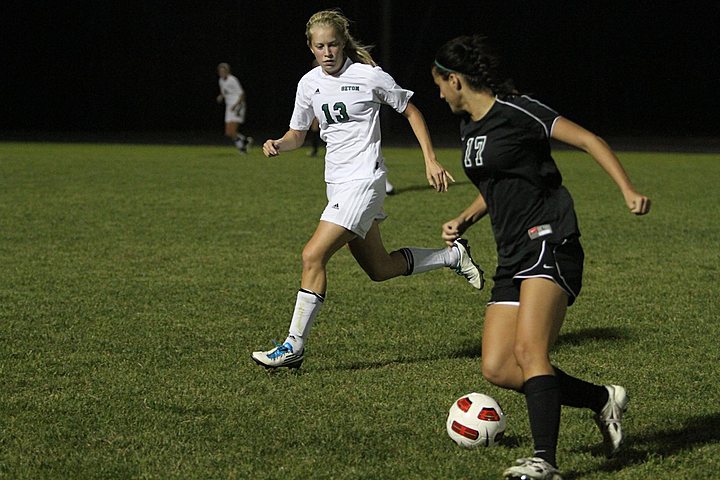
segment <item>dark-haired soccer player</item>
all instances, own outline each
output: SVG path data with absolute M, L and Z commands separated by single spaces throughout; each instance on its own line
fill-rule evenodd
M 557 337 L 568 308 L 580 293 L 584 256 L 572 199 L 551 155 L 550 139 L 555 139 L 586 151 L 609 175 L 619 188 L 631 213 L 642 215 L 649 212 L 650 200 L 636 191 L 614 153 L 602 139 L 532 98 L 518 95 L 509 80 L 498 73 L 498 61 L 480 36 L 462 36 L 449 41 L 438 51 L 431 73 L 442 97 L 454 113 L 462 115 L 461 135 L 465 173 L 479 190 L 479 195 L 461 214 L 443 225 L 442 238 L 450 244 L 481 218 L 489 216 L 497 245 L 498 263 L 490 300 L 486 310 L 482 340 L 482 374 L 493 384 L 525 394 L 535 451 L 531 457 L 522 459 L 504 472 L 506 478 L 559 480 L 556 457 L 561 405 L 591 408 L 610 454 L 617 452 L 623 440 L 621 419 L 629 401 L 625 389 L 616 385 L 595 385 L 568 375 L 550 363 L 549 352 Z

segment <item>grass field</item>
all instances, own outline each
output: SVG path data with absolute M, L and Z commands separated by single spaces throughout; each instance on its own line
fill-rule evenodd
M 321 159 L 306 158 L 304 149 L 268 161 L 257 150 L 241 158 L 231 147 L 0 143 L 0 477 L 11 479 L 71 478 L 286 479 L 491 479 L 532 448 L 523 397 L 488 385 L 479 373 L 481 320 L 490 289 L 477 293 L 449 270 L 373 284 L 344 250 L 330 262 L 328 299 L 314 329 L 301 371 L 267 373 L 249 360 L 251 350 L 270 348 L 270 338 L 284 339 L 299 282 L 299 255 L 325 203 Z M 592 381 L 626 385 L 632 399 L 626 420 L 627 448 L 616 460 L 601 456 L 600 437 L 587 411 L 564 410 L 558 456 L 565 479 L 691 479 L 720 477 L 719 294 L 720 156 L 707 154 L 620 153 L 638 188 L 653 199 L 653 213 L 640 219 L 630 215 L 613 183 L 588 156 L 564 151 L 556 154 L 567 185 L 574 194 L 587 256 L 584 292 L 569 314 L 553 360 L 566 371 Z M 435 194 L 426 187 L 420 154 L 411 148 L 385 150 L 398 193 L 386 201 L 385 246 L 440 246 L 439 226 L 471 201 L 476 191 L 463 177 L 456 150 L 439 150 L 438 156 L 459 180 L 446 195 Z M 475 390 L 495 396 L 508 414 L 507 439 L 499 448 L 465 451 L 452 444 L 445 433 L 445 415 L 454 398 Z M 492 274 L 495 260 L 490 226 L 485 220 L 467 233 L 476 257 Z

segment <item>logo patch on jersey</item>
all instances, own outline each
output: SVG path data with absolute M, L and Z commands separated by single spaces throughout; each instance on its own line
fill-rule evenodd
M 316 94 L 319 94 L 320 92 L 319 88 L 318 87 L 314 93 Z
M 330 208 L 334 209 L 339 210 L 339 204 L 337 203 L 335 204 Z
M 549 235 L 553 233 L 552 227 L 548 224 L 539 225 L 528 229 L 528 235 L 532 240 L 539 238 L 543 236 Z
M 346 85 L 341 87 L 341 91 L 360 91 L 360 86 L 354 85 Z

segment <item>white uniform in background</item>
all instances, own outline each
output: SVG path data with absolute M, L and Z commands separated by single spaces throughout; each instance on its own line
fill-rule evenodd
M 234 75 L 230 74 L 224 80 L 221 76 L 218 81 L 220 90 L 224 98 L 226 107 L 225 116 L 225 122 L 227 123 L 234 122 L 242 125 L 245 121 L 246 107 L 245 101 L 235 108 L 234 108 L 244 91 L 239 81 Z

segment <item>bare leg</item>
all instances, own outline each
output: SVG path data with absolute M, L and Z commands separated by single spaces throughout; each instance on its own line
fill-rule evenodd
M 311 238 L 304 247 L 302 254 L 302 262 L 303 266 L 301 284 L 301 288 L 321 295 L 325 294 L 327 287 L 326 265 L 331 257 L 343 246 L 354 239 L 356 235 L 343 227 L 321 220 L 319 224 Z
M 229 122 L 225 123 L 225 136 L 229 138 L 231 141 L 235 142 L 236 138 L 238 134 L 238 123 L 234 122 Z
M 521 286 L 520 304 L 516 329 L 515 354 L 518 364 L 522 370 L 524 380 L 540 375 L 555 375 L 549 357 L 549 352 L 556 341 L 566 313 L 568 297 L 560 287 L 550 280 L 539 278 L 524 280 Z
M 349 243 L 349 247 L 352 254 L 358 263 L 373 281 L 383 281 L 406 274 L 409 266 L 404 255 L 399 251 L 388 253 L 384 245 L 382 240 L 378 223 L 375 222 L 364 239 L 356 238 Z
M 488 306 L 485 317 L 483 336 L 483 374 L 488 381 L 502 387 L 519 390 L 527 379 L 540 375 L 554 375 L 554 371 L 549 359 L 549 351 L 556 341 L 563 322 L 567 305 L 567 295 L 554 283 L 545 279 L 528 279 L 522 282 L 520 305 L 496 304 Z
M 533 457 L 539 457 L 555 468 L 556 464 L 556 449 L 559 430 L 561 402 L 561 385 L 549 360 L 549 351 L 556 340 L 564 319 L 567 306 L 567 295 L 552 281 L 538 278 L 525 280 L 521 285 L 519 307 L 496 305 L 493 312 L 496 316 L 485 329 L 493 338 L 482 339 L 489 352 L 483 351 L 483 356 L 488 355 L 493 364 L 483 362 L 483 373 L 487 376 L 493 375 L 491 381 L 502 382 L 504 386 L 522 391 L 525 396 L 534 444 Z M 507 321 L 504 326 L 499 321 L 502 317 Z

